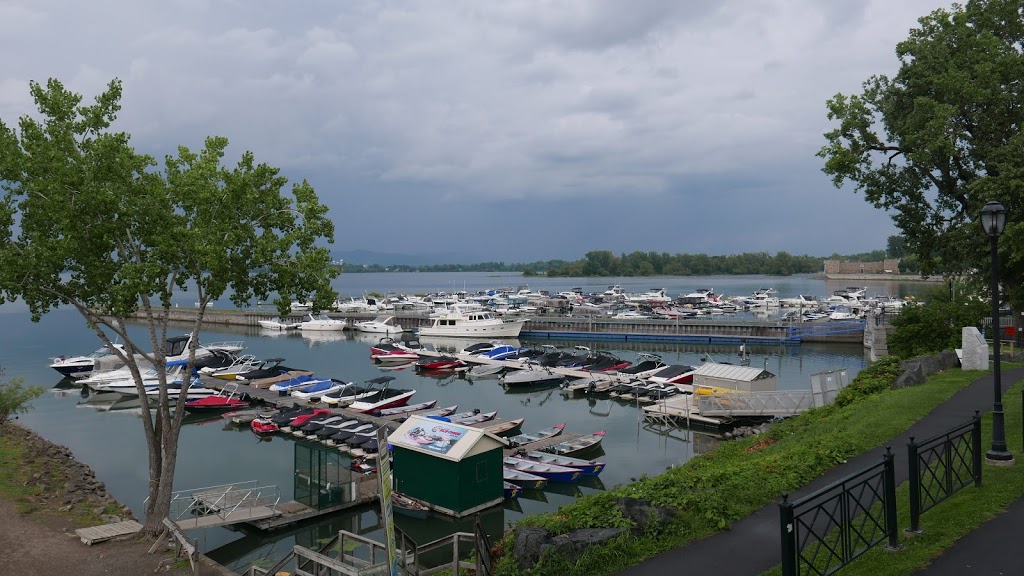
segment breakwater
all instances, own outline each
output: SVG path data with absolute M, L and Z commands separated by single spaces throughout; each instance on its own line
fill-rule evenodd
M 664 320 L 650 319 L 622 320 L 586 317 L 570 317 L 553 314 L 529 316 L 520 336 L 526 338 L 561 340 L 713 344 L 743 343 L 758 344 L 797 345 L 803 342 L 864 343 L 864 320 L 843 321 L 797 322 L 726 318 L 722 316 L 682 320 Z M 258 320 L 278 320 L 275 311 L 258 309 L 240 310 L 208 310 L 204 318 L 206 324 L 258 327 Z M 413 329 L 430 324 L 431 320 L 426 313 L 408 312 L 391 313 L 404 328 Z M 171 321 L 194 322 L 198 310 L 186 308 L 175 308 L 170 311 Z M 378 314 L 330 313 L 331 318 L 343 318 L 350 323 L 374 318 Z M 293 314 L 281 320 L 287 322 L 299 322 L 303 314 Z

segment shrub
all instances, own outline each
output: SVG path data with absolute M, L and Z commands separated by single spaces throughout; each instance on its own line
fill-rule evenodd
M 0 424 L 6 422 L 12 415 L 26 412 L 30 407 L 29 402 L 43 393 L 43 388 L 39 386 L 23 387 L 21 379 L 16 378 L 7 382 L 0 382 Z M 2 375 L 2 369 L 0 369 L 0 375 Z
M 991 313 L 986 303 L 975 299 L 967 300 L 961 297 L 952 301 L 944 288 L 933 289 L 927 293 L 927 303 L 919 306 L 905 307 L 891 323 L 897 328 L 887 339 L 889 352 L 904 360 L 960 347 L 963 327 L 978 326 L 982 318 Z
M 881 358 L 863 370 L 859 372 L 852 382 L 837 395 L 835 404 L 839 406 L 846 406 L 860 399 L 891 388 L 893 384 L 902 372 L 899 359 L 890 355 Z

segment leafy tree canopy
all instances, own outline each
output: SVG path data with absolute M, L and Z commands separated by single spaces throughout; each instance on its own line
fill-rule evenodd
M 983 205 L 994 198 L 1008 208 L 1008 223 L 1000 244 L 1003 278 L 1012 302 L 1024 305 L 1024 290 L 1018 280 L 1024 272 L 1024 142 L 1020 131 L 1024 117 L 1024 3 L 1019 0 L 978 0 L 936 11 L 919 19 L 919 24 L 895 50 L 901 66 L 895 77 L 874 76 L 865 81 L 862 94 L 838 94 L 828 101 L 828 117 L 839 125 L 825 134 L 827 144 L 818 152 L 837 187 L 850 183 L 870 204 L 890 212 L 905 240 L 907 252 L 916 255 L 922 274 L 988 274 L 989 268 L 988 241 L 976 221 Z
M 134 151 L 128 134 L 111 130 L 120 107 L 122 84 L 114 79 L 91 105 L 52 78 L 44 85 L 32 82 L 29 88 L 38 109 L 36 116 L 21 116 L 15 129 L 0 121 L 0 301 L 22 298 L 35 319 L 61 305 L 74 306 L 108 346 L 114 335 L 157 367 L 160 390 L 158 410 L 142 412 L 149 453 L 150 497 L 147 503 L 146 531 L 158 530 L 169 506 L 177 443 L 184 410 L 170 412 L 163 342 L 167 335 L 172 298 L 176 291 L 195 291 L 198 310 L 192 332 L 198 337 L 208 303 L 227 294 L 237 306 L 275 296 L 279 311 L 286 313 L 293 298 L 308 300 L 326 310 L 336 296 L 329 283 L 339 272 L 331 266 L 327 244 L 333 242 L 334 226 L 311 186 L 303 180 L 285 193 L 287 181 L 276 168 L 260 163 L 247 151 L 233 168 L 222 165 L 228 139 L 209 137 L 199 152 L 180 146 L 176 155 L 165 157 L 162 171 L 153 157 Z M 139 345 L 124 328 L 130 318 L 141 318 L 148 328 L 149 346 Z M 140 396 L 146 394 L 134 354 L 120 354 L 133 373 Z M 197 341 L 194 337 L 189 353 L 191 370 Z

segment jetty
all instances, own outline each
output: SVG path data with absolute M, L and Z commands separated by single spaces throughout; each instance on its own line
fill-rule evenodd
M 620 319 L 566 316 L 549 313 L 529 316 L 519 337 L 541 339 L 591 341 L 664 343 L 798 345 L 804 342 L 829 342 L 862 343 L 864 338 L 865 320 L 802 322 L 705 317 L 690 319 Z M 298 314 L 279 319 L 275 311 L 262 309 L 228 310 L 207 310 L 204 323 L 258 328 L 260 320 L 279 320 L 286 323 L 297 322 L 302 318 Z M 413 331 L 430 323 L 429 315 L 424 312 L 401 311 L 390 314 L 406 329 Z M 169 316 L 172 321 L 194 322 L 197 310 L 183 308 L 172 308 Z M 372 313 L 332 313 L 329 317 L 344 319 L 351 325 L 355 322 L 374 319 L 377 315 Z

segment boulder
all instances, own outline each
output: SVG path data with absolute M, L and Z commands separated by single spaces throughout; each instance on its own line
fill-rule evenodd
M 517 567 L 521 572 L 528 570 L 534 566 L 540 558 L 542 550 L 541 549 L 548 541 L 551 533 L 545 529 L 537 527 L 524 526 L 516 528 L 515 537 L 515 543 L 513 552 Z
M 943 350 L 938 356 L 938 361 L 942 370 L 950 369 L 958 367 L 959 363 L 959 359 L 954 350 Z
M 652 525 L 663 524 L 672 520 L 676 513 L 669 508 L 653 506 L 648 500 L 629 498 L 620 498 L 616 500 L 615 506 L 623 516 L 634 524 L 631 530 L 633 534 L 638 536 L 644 534 Z
M 927 377 L 920 362 L 911 362 L 909 367 L 897 378 L 893 385 L 894 388 L 902 388 L 921 384 L 925 382 Z
M 540 554 L 542 555 L 552 550 L 556 553 L 566 558 L 571 562 L 575 563 L 588 547 L 602 544 L 624 533 L 626 529 L 620 528 L 595 528 L 576 530 L 567 534 L 554 537 L 540 547 Z

